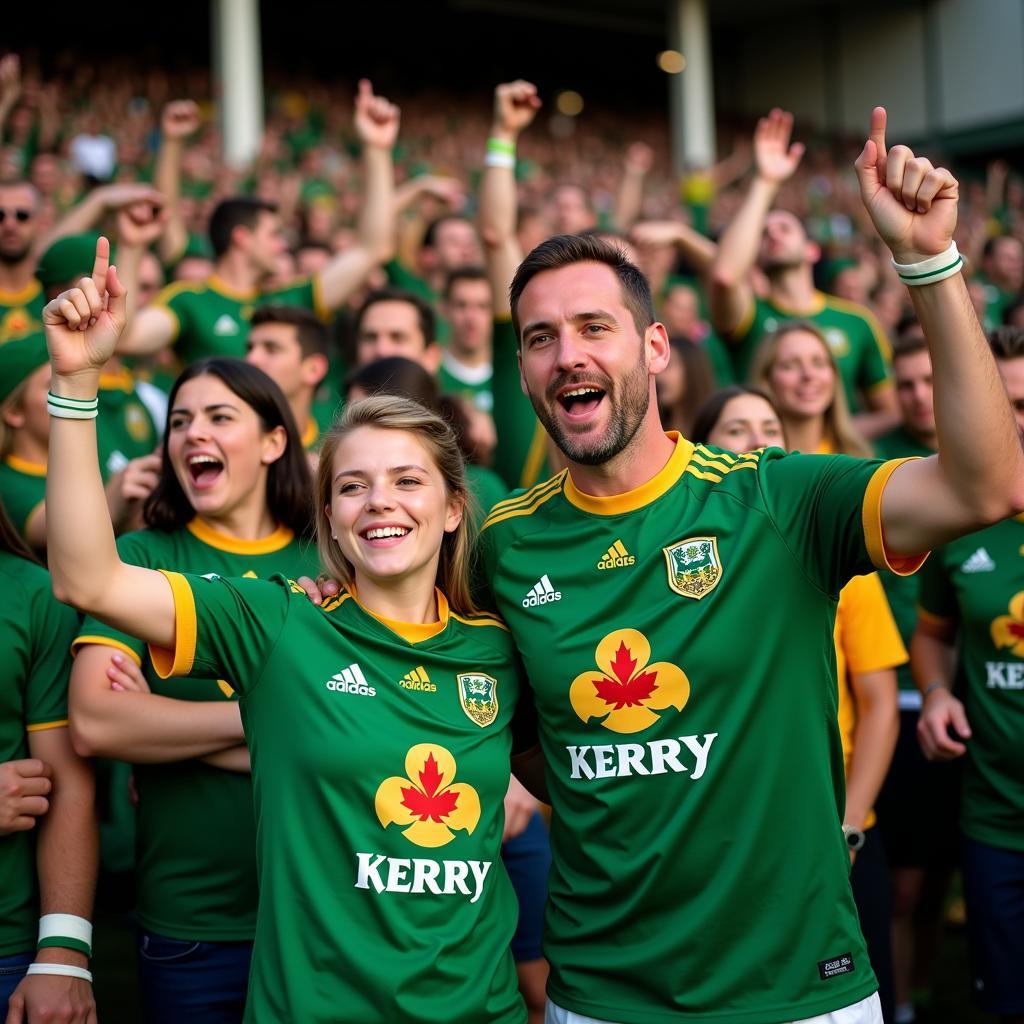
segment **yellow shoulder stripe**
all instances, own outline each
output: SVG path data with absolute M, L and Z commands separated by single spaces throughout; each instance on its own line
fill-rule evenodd
M 518 495 L 498 501 L 491 508 L 488 513 L 488 517 L 495 514 L 499 514 L 515 507 L 522 507 L 531 503 L 544 492 L 559 485 L 561 473 L 545 481 Z
M 465 617 L 453 612 L 449 612 L 451 617 L 466 625 L 473 626 L 490 626 L 499 628 L 509 632 L 507 625 L 500 620 L 495 618 L 486 616 L 474 617 Z
M 757 470 L 757 462 L 743 461 L 724 469 L 719 465 L 709 464 L 708 471 L 691 463 L 684 469 L 684 473 L 692 475 L 696 478 L 716 483 L 721 481 L 725 475 L 735 471 L 746 469 Z M 716 470 L 719 472 L 713 472 L 709 470 Z
M 481 533 L 489 527 L 501 522 L 515 517 L 533 514 L 541 505 L 562 492 L 562 479 L 567 471 L 563 471 L 560 476 L 558 486 L 542 494 L 530 504 L 523 507 L 519 507 L 495 514 L 493 512 L 483 524 L 481 528 Z
M 347 600 L 353 596 L 349 591 L 342 591 L 340 594 L 326 600 L 319 606 L 321 610 L 326 613 L 334 610 Z
M 698 453 L 704 457 L 732 464 L 743 461 L 757 462 L 761 456 L 763 449 L 758 449 L 752 452 L 740 453 L 735 453 L 723 451 L 713 452 L 703 444 L 699 444 L 695 446 L 695 453 Z
M 69 723 L 68 719 L 63 719 L 50 722 L 39 723 L 26 726 L 26 731 L 30 733 L 43 731 L 57 728 L 66 727 Z
M 78 635 L 72 643 L 71 650 L 73 655 L 77 654 L 82 647 L 90 645 L 110 647 L 127 655 L 134 661 L 137 666 L 141 667 L 142 661 L 140 655 L 128 645 L 116 639 L 99 635 Z

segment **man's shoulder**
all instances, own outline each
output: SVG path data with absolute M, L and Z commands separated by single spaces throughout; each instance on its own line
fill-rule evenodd
M 558 474 L 531 488 L 513 491 L 508 497 L 492 506 L 481 527 L 481 535 L 491 542 L 500 538 L 503 545 L 508 538 L 542 528 L 550 522 L 551 513 L 563 504 L 562 498 L 568 471 L 563 470 Z
M 205 296 L 211 291 L 207 281 L 196 282 L 181 281 L 169 284 L 159 291 L 152 301 L 152 306 L 164 306 L 172 304 L 180 305 Z

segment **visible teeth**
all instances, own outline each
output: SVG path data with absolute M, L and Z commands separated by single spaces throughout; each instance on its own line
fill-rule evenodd
M 384 527 L 369 530 L 366 534 L 367 539 L 379 539 L 398 536 L 405 536 L 410 530 L 400 527 Z
M 197 454 L 189 457 L 188 461 L 190 466 L 193 465 L 202 464 L 206 463 L 219 465 L 221 464 L 220 460 L 208 455 Z
M 564 393 L 562 398 L 581 397 L 593 394 L 598 395 L 601 393 L 599 389 L 587 388 L 579 388 Z

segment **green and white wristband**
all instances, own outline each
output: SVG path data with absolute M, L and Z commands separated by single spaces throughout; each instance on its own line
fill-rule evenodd
M 47 410 L 50 416 L 58 418 L 73 419 L 95 419 L 98 414 L 98 397 L 87 400 L 76 399 L 54 395 L 52 392 L 48 392 L 47 401 Z M 66 915 L 47 915 L 51 916 L 68 916 Z
M 37 950 L 55 947 L 73 950 L 91 958 L 92 954 L 92 934 L 93 930 L 91 922 L 81 917 L 67 914 L 47 914 L 40 917 Z
M 93 980 L 92 974 L 89 970 L 71 965 L 44 963 L 36 963 L 29 964 L 26 974 L 31 975 L 40 975 L 63 976 L 75 978 L 86 981 L 92 984 Z
M 514 170 L 516 162 L 515 154 L 516 148 L 514 143 L 493 137 L 488 139 L 484 164 L 491 167 L 498 167 Z
M 910 287 L 915 287 L 933 284 L 959 273 L 964 265 L 964 261 L 956 246 L 955 242 L 951 242 L 949 248 L 944 252 L 923 261 L 913 264 L 900 264 L 892 259 L 892 263 L 902 283 Z

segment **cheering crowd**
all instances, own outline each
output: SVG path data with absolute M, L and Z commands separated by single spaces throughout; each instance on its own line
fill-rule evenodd
M 792 116 L 773 109 L 722 163 L 672 181 L 653 118 L 541 126 L 542 97 L 524 80 L 497 86 L 491 106 L 444 118 L 425 100 L 393 105 L 362 80 L 348 105 L 311 81 L 274 94 L 260 156 L 244 171 L 224 167 L 208 112 L 154 72 L 139 85 L 40 80 L 0 57 L 0 629 L 8 644 L 0 718 L 0 1001 L 11 1022 L 96 1020 L 90 966 L 95 879 L 132 872 L 145 1021 L 719 1022 L 856 1024 L 918 1020 L 953 871 L 962 875 L 975 998 L 996 1019 L 1024 1021 L 1024 828 L 1024 455 L 1024 191 L 1004 164 L 970 186 L 901 145 L 888 148 L 881 107 L 852 169 L 796 140 Z

